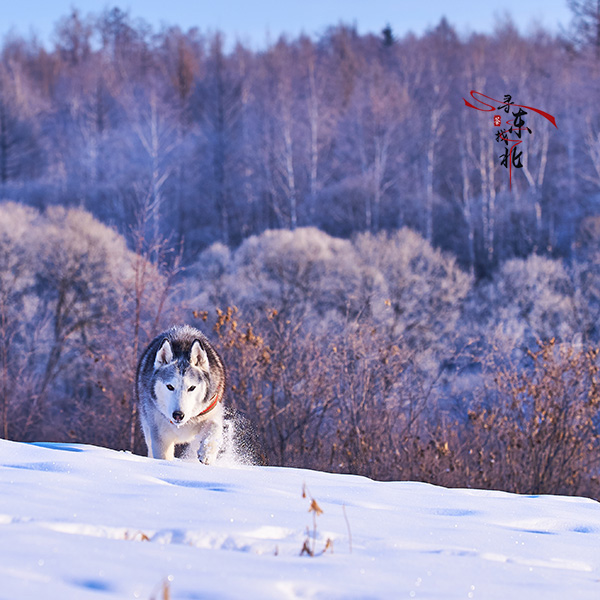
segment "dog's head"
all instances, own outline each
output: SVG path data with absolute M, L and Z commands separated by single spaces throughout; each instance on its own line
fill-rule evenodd
M 154 391 L 157 405 L 162 414 L 174 425 L 181 426 L 188 422 L 190 418 L 197 416 L 210 405 L 209 389 L 210 375 L 210 367 L 207 353 L 198 340 L 194 341 L 189 352 L 179 356 L 174 355 L 173 348 L 169 340 L 165 339 L 162 343 L 156 355 L 154 363 Z

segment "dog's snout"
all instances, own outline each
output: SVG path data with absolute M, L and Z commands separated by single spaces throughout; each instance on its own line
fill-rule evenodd
M 173 420 L 177 423 L 181 422 L 184 418 L 184 413 L 180 411 L 174 411 L 172 414 Z

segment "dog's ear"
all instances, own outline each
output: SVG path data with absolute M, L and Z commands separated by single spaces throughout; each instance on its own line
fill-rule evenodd
M 190 356 L 190 364 L 193 366 L 198 367 L 206 371 L 210 370 L 209 369 L 209 364 L 208 357 L 204 349 L 199 341 L 195 340 L 192 345 Z
M 168 339 L 165 339 L 162 344 L 156 355 L 154 365 L 155 369 L 168 364 L 173 361 L 173 353 L 171 345 Z

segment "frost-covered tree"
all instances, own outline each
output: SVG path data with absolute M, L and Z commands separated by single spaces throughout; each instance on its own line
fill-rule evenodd
M 377 316 L 383 326 L 389 329 L 389 336 L 400 340 L 413 350 L 422 351 L 447 344 L 453 333 L 462 309 L 462 304 L 470 289 L 471 278 L 459 268 L 454 258 L 435 249 L 420 234 L 408 229 L 403 229 L 393 233 L 364 234 L 357 237 L 354 245 L 364 264 L 378 270 L 385 285 L 383 296 L 379 296 Z
M 388 337 L 418 352 L 438 348 L 448 343 L 462 309 L 462 303 L 469 291 L 471 283 L 470 277 L 459 268 L 453 258 L 435 249 L 417 233 L 404 229 L 394 233 L 362 234 L 352 241 L 333 237 L 313 228 L 300 228 L 294 231 L 274 230 L 249 238 L 233 253 L 220 245 L 215 245 L 202 254 L 193 269 L 194 276 L 201 279 L 197 303 L 203 307 L 235 305 L 254 318 L 263 318 L 271 311 L 276 311 L 282 319 L 303 319 L 316 329 L 324 330 L 353 322 L 373 323 L 387 332 Z
M 19 439 L 38 437 L 67 438 L 71 435 L 119 447 L 130 447 L 131 408 L 130 402 L 134 371 L 140 346 L 161 327 L 160 315 L 168 306 L 168 282 L 148 259 L 129 250 L 123 237 L 82 210 L 53 207 L 42 213 L 10 202 L 0 205 L 0 414 L 2 436 Z M 75 418 L 86 413 L 87 419 Z
M 222 273 L 216 281 L 208 282 L 213 292 L 207 297 L 207 289 L 199 299 L 202 304 L 207 303 L 219 306 L 235 305 L 255 318 L 263 318 L 271 311 L 276 311 L 282 319 L 307 319 L 316 327 L 326 315 L 340 319 L 348 314 L 357 315 L 361 310 L 361 266 L 350 241 L 330 236 L 314 228 L 299 228 L 294 231 L 274 230 L 249 238 L 231 255 L 220 245 L 215 245 L 201 255 L 195 269 L 210 276 L 218 272 Z
M 78 385 L 75 371 L 84 369 L 83 364 L 101 350 L 98 346 L 100 332 L 109 325 L 119 313 L 121 299 L 132 276 L 133 255 L 127 249 L 123 238 L 84 211 L 55 207 L 49 209 L 37 219 L 35 237 L 26 241 L 37 257 L 34 269 L 35 284 L 32 293 L 37 303 L 37 309 L 26 326 L 24 339 L 25 347 L 30 352 L 27 376 L 28 392 L 24 397 L 12 399 L 17 402 L 28 401 L 29 410 L 19 415 L 25 418 L 21 425 L 24 435 L 35 425 L 39 426 L 40 418 L 56 414 L 57 407 L 51 405 L 65 395 L 81 393 L 83 381 L 90 384 L 86 376 Z
M 583 48 L 590 47 L 594 49 L 597 58 L 600 58 L 600 2 L 597 0 L 567 0 L 567 3 L 573 14 L 570 30 L 570 38 L 575 43 L 578 48 Z
M 572 342 L 577 334 L 581 334 L 576 294 L 572 278 L 562 261 L 533 255 L 526 259 L 514 259 L 506 262 L 500 269 L 487 289 L 483 306 L 486 313 L 488 339 L 501 343 L 506 350 L 515 347 L 534 349 L 538 341 L 548 341 L 555 338 L 560 341 Z
M 11 181 L 25 180 L 39 176 L 45 163 L 43 151 L 39 136 L 37 117 L 43 103 L 35 97 L 34 87 L 26 76 L 21 65 L 17 61 L 5 63 L 0 62 L 0 185 L 4 186 Z
M 33 293 L 35 278 L 36 252 L 30 240 L 36 240 L 37 226 L 36 222 L 37 214 L 35 210 L 12 203 L 2 203 L 0 207 L 0 389 L 0 424 L 2 437 L 9 438 L 9 422 L 13 421 L 12 413 L 14 394 L 18 395 L 24 390 L 23 381 L 26 363 L 23 354 L 27 332 L 26 324 L 32 321 L 39 303 Z

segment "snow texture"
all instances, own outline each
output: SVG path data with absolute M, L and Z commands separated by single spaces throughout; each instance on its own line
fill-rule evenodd
M 105 600 L 131 598 L 185 600 L 321 598 L 325 599 L 424 598 L 445 599 L 600 599 L 600 505 L 591 499 L 544 496 L 522 496 L 499 492 L 447 489 L 420 483 L 372 481 L 361 477 L 287 468 L 226 465 L 207 466 L 183 461 L 166 462 L 84 445 L 14 443 L 0 440 L 0 596 L 3 600 L 50 599 Z M 334 549 L 313 557 L 299 554 L 309 531 L 312 535 L 311 496 L 324 512 L 317 517 L 316 539 L 309 539 L 319 554 L 330 538 Z M 304 484 L 311 497 L 301 497 Z

